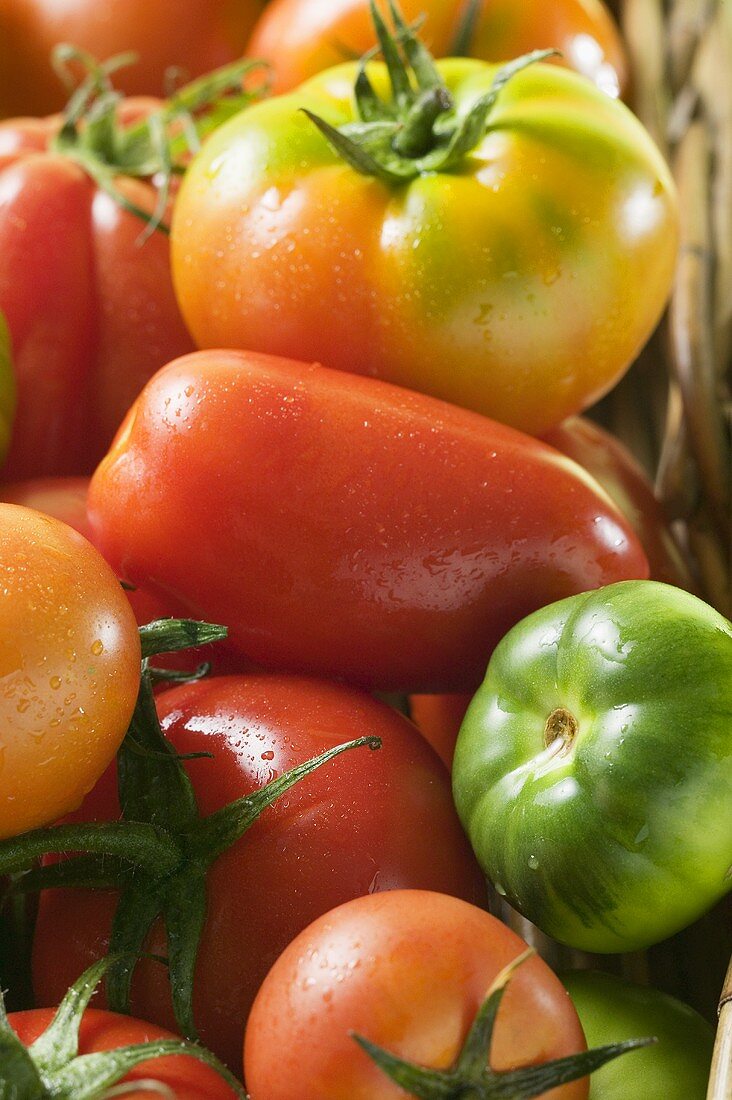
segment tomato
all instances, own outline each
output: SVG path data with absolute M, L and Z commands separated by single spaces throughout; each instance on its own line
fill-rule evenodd
M 318 366 L 240 352 L 210 352 L 182 358 L 158 374 L 140 396 L 91 482 L 89 505 L 96 541 L 121 577 L 147 590 L 173 593 L 193 615 L 228 625 L 231 645 L 259 665 L 345 679 L 380 690 L 467 690 L 478 685 L 489 649 L 521 615 L 558 597 L 621 578 L 646 575 L 646 563 L 636 540 L 600 490 L 581 470 L 544 445 L 461 409 L 369 379 L 348 376 Z
M 679 589 L 651 581 L 622 583 L 556 603 L 527 618 L 504 637 L 492 656 L 484 683 L 470 706 L 459 735 L 453 765 L 453 787 L 458 810 L 485 872 L 508 901 L 548 934 L 573 947 L 596 952 L 631 951 L 659 941 L 695 920 L 729 891 L 732 826 L 728 809 L 732 788 L 732 624 L 699 599 Z
M 237 1094 L 214 1069 L 187 1055 L 170 1055 L 141 1063 L 122 1078 L 124 1084 L 141 1081 L 140 1088 L 124 1092 L 125 1100 L 151 1100 L 160 1091 L 144 1087 L 143 1082 L 155 1081 L 171 1090 L 177 1100 L 232 1100 Z M 84 1014 L 79 1033 L 79 1055 L 85 1055 L 160 1040 L 177 1038 L 172 1032 L 137 1019 L 90 1007 Z M 11 1013 L 8 1018 L 12 1029 L 26 1046 L 30 1046 L 46 1029 L 54 1017 L 54 1009 L 42 1008 Z M 0 1067 L 0 1084 L 2 1084 L 2 1071 Z
M 451 770 L 455 744 L 462 721 L 472 698 L 470 694 L 414 694 L 409 697 L 409 715 L 421 732 L 438 754 L 447 768 Z
M 282 950 L 308 923 L 331 907 L 362 894 L 412 886 L 452 893 L 479 904 L 485 897 L 485 885 L 456 819 L 445 769 L 411 724 L 392 709 L 355 690 L 320 681 L 270 676 L 216 677 L 159 695 L 158 708 L 164 733 L 180 753 L 211 751 L 214 759 L 190 760 L 186 764 L 203 815 L 258 789 L 275 776 L 331 746 L 362 735 L 379 735 L 383 746 L 378 752 L 351 751 L 303 780 L 272 807 L 212 865 L 207 884 L 208 909 L 196 970 L 194 1012 L 203 1041 L 235 1070 L 240 1064 L 243 1026 L 259 985 Z M 106 951 L 115 896 L 108 892 L 52 890 L 42 893 L 34 949 L 34 989 L 40 1001 L 56 1000 L 73 975 Z M 156 963 L 142 961 L 137 969 L 132 1002 L 135 1013 L 165 1025 L 172 1021 L 167 975 Z M 113 819 L 119 815 L 111 772 L 89 797 L 80 815 L 84 820 Z M 152 953 L 168 953 L 161 928 L 157 925 L 147 946 Z
M 127 728 L 136 701 L 140 671 L 140 645 L 134 616 L 123 592 L 108 565 L 86 540 L 64 524 L 25 508 L 3 503 L 0 507 L 0 674 L 3 680 L 0 701 L 3 728 L 0 776 L 0 837 L 8 837 L 46 824 L 76 808 L 113 758 Z
M 638 986 L 614 976 L 600 972 L 574 971 L 561 975 L 580 1017 L 589 1046 L 642 1035 L 657 1036 L 658 1044 L 639 1051 L 601 1068 L 591 1079 L 590 1100 L 631 1100 L 636 1097 L 646 1100 L 706 1100 L 715 1031 L 700 1015 L 679 1001 L 654 989 Z
M 189 351 L 192 345 L 176 305 L 170 277 L 168 240 L 158 229 L 141 245 L 144 223 L 93 181 L 86 168 L 72 157 L 51 148 L 62 126 L 57 117 L 46 120 L 15 120 L 0 124 L 0 309 L 7 315 L 18 387 L 18 410 L 4 476 L 8 479 L 90 473 L 106 449 L 125 412 L 147 379 L 171 357 Z M 152 214 L 157 194 L 150 182 L 120 176 L 114 185 L 128 199 Z M 137 110 L 135 103 L 127 106 L 130 118 Z
M 94 0 L 67 0 L 61 5 L 42 0 L 2 0 L 0 7 L 0 117 L 14 115 L 41 115 L 61 109 L 69 94 L 52 69 L 50 58 L 53 47 L 60 42 L 70 42 L 102 60 L 129 50 L 138 56 L 136 63 L 120 72 L 118 86 L 128 94 L 164 95 L 165 71 L 172 68 L 191 78 L 236 59 L 241 54 L 248 35 L 263 6 L 263 0 L 107 0 L 101 5 Z
M 406 1095 L 382 1074 L 352 1039 L 352 1031 L 410 1061 L 445 1069 L 453 1063 L 493 980 L 527 945 L 496 918 L 462 901 L 429 892 L 409 890 L 359 898 L 321 917 L 302 932 L 285 950 L 268 975 L 258 995 L 248 1023 L 245 1042 L 245 1077 L 251 1100 L 347 1100 L 390 1100 Z M 581 1028 L 561 983 L 537 956 L 518 968 L 500 1007 L 491 1055 L 492 1068 L 507 1069 L 568 1054 L 585 1048 Z M 546 1100 L 587 1097 L 587 1079 L 543 1093 Z
M 594 81 L 604 91 L 617 97 L 627 80 L 627 65 L 620 36 L 607 8 L 597 0 L 484 0 L 466 54 L 487 61 L 502 61 L 538 49 L 555 48 L 561 51 L 561 61 Z M 273 0 L 259 19 L 247 49 L 250 56 L 266 58 L 273 66 L 275 91 L 289 91 L 308 78 L 351 57 L 361 56 L 376 43 L 368 0 L 330 0 L 326 5 L 319 0 Z M 463 0 L 402 0 L 401 9 L 409 22 L 424 18 L 423 33 L 428 47 L 436 58 L 453 54 L 457 48 L 461 23 L 466 19 L 468 4 Z
M 10 338 L 5 317 L 0 312 L 0 465 L 3 461 L 9 445 L 11 429 L 15 414 L 16 398 L 16 392 L 15 381 L 11 359 Z
M 696 583 L 672 533 L 666 514 L 655 496 L 646 474 L 631 454 L 616 437 L 588 419 L 572 417 L 544 435 L 545 441 L 565 454 L 587 470 L 602 486 L 629 522 L 640 539 L 649 561 L 651 579 L 667 583 L 694 591 Z
M 294 92 L 256 104 L 217 129 L 194 160 L 181 186 L 172 221 L 172 271 L 182 313 L 198 347 L 234 347 L 319 361 L 332 368 L 373 376 L 450 401 L 537 435 L 594 401 L 617 381 L 650 335 L 670 290 L 677 249 L 677 209 L 671 175 L 646 131 L 627 109 L 575 74 L 540 63 L 517 72 L 495 98 L 492 89 L 499 67 L 470 59 L 440 61 L 415 91 L 399 95 L 400 108 L 387 102 L 389 81 L 383 63 L 367 66 L 374 93 L 352 90 L 358 67 L 350 63 L 314 77 Z M 409 81 L 411 74 L 392 65 L 395 81 Z

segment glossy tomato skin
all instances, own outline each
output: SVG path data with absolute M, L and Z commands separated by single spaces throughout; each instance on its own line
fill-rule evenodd
M 182 313 L 199 347 L 230 347 L 317 360 L 332 368 L 373 376 L 464 406 L 536 435 L 595 401 L 617 381 L 653 330 L 669 292 L 677 250 L 677 213 L 673 179 L 649 136 L 630 112 L 576 75 L 548 65 L 535 65 L 515 76 L 500 94 L 481 143 L 452 171 L 426 173 L 398 186 L 360 174 L 339 158 L 302 109 L 306 108 L 334 126 L 353 121 L 355 65 L 343 65 L 313 78 L 294 92 L 254 105 L 218 129 L 191 164 L 176 203 L 172 228 L 173 276 Z M 470 60 L 447 60 L 437 66 L 461 113 L 466 112 L 492 85 L 497 67 Z M 375 63 L 369 72 L 381 96 L 387 96 L 385 68 Z
M 560 976 L 577 1010 L 590 1047 L 643 1036 L 655 1036 L 658 1043 L 623 1057 L 597 1071 L 591 1078 L 590 1100 L 706 1100 L 714 1039 L 714 1028 L 696 1012 L 681 1002 L 654 989 L 636 985 L 610 974 L 586 971 L 571 971 Z
M 165 95 L 165 71 L 172 68 L 190 80 L 240 56 L 253 25 L 263 6 L 263 0 L 106 0 L 102 5 L 92 0 L 67 0 L 62 4 L 41 0 L 2 0 L 0 7 L 0 117 L 16 115 L 41 115 L 62 109 L 69 93 L 52 69 L 50 58 L 53 47 L 60 42 L 72 43 L 102 60 L 127 51 L 137 54 L 137 61 L 115 73 L 115 85 L 129 95 Z
M 249 832 L 215 862 L 208 878 L 208 914 L 197 965 L 194 1009 L 203 1042 L 236 1071 L 240 1068 L 242 1032 L 252 1001 L 270 966 L 297 933 L 328 909 L 359 895 L 404 887 L 419 887 L 454 894 L 478 905 L 486 899 L 485 884 L 456 818 L 446 770 L 407 719 L 363 693 L 323 681 L 271 676 L 214 678 L 164 693 L 157 701 L 164 732 L 181 753 L 211 751 L 215 759 L 186 762 L 203 815 L 256 790 L 280 773 L 329 747 L 366 734 L 383 738 L 380 750 L 354 749 L 308 777 L 268 810 Z M 54 1000 L 88 959 L 104 954 L 108 941 L 113 895 L 81 891 L 45 891 L 41 898 L 34 950 L 34 989 L 39 1000 Z M 166 976 L 159 966 L 142 962 L 133 999 L 133 1011 L 170 1027 L 171 1016 Z M 118 816 L 113 777 L 110 772 L 81 810 L 86 820 Z M 150 951 L 166 954 L 165 940 L 158 928 L 150 941 Z
M 587 470 L 605 490 L 635 530 L 648 557 L 651 579 L 695 592 L 697 585 L 672 533 L 667 517 L 644 471 L 629 451 L 613 434 L 586 418 L 573 416 L 544 435 L 544 440 Z
M 512 904 L 549 935 L 573 947 L 598 953 L 642 949 L 688 925 L 728 892 L 732 825 L 727 809 L 732 790 L 732 624 L 699 599 L 678 589 L 650 581 L 623 583 L 554 604 L 527 618 L 505 637 L 492 656 L 484 682 L 470 706 L 458 737 L 452 772 L 456 805 L 485 872 Z
M 140 644 L 133 612 L 109 566 L 89 543 L 67 525 L 25 508 L 3 503 L 0 507 L 0 672 L 3 686 L 0 702 L 3 730 L 2 768 L 0 772 L 0 837 L 9 837 L 46 824 L 77 808 L 114 756 L 124 735 L 136 701 L 140 672 Z
M 233 1100 L 235 1093 L 216 1072 L 196 1059 L 182 1055 L 175 1055 L 144 1062 L 124 1076 L 121 1083 L 152 1079 L 170 1088 L 178 1100 Z M 160 1039 L 177 1038 L 172 1032 L 131 1017 L 90 1007 L 83 1015 L 79 1033 L 79 1054 L 84 1055 Z M 43 1008 L 12 1013 L 8 1016 L 11 1027 L 26 1046 L 30 1046 L 51 1023 L 56 1010 Z M 148 1089 L 125 1092 L 125 1100 L 149 1100 L 156 1094 Z
M 352 1040 L 353 1031 L 398 1055 L 419 1064 L 445 1069 L 453 1063 L 493 980 L 502 968 L 526 950 L 523 941 L 489 913 L 440 894 L 411 890 L 357 899 L 319 918 L 290 944 L 269 973 L 252 1010 L 245 1038 L 245 1080 L 252 1100 L 395 1100 L 405 1094 L 385 1077 Z M 519 967 L 499 1010 L 491 1057 L 494 1069 L 509 1069 L 580 1051 L 585 1047 L 582 1030 L 559 980 L 537 956 Z M 543 1093 L 546 1100 L 573 1100 L 587 1096 L 587 1079 Z
M 17 119 L 0 124 L 0 307 L 9 324 L 18 390 L 18 408 L 4 477 L 11 480 L 50 475 L 89 474 L 108 446 L 124 414 L 148 378 L 170 358 L 190 350 L 192 344 L 179 313 L 171 284 L 168 240 L 160 230 L 140 244 L 144 223 L 95 186 L 81 166 L 47 148 L 61 122 L 58 118 L 43 120 Z M 120 178 L 117 187 L 144 210 L 153 211 L 157 197 L 146 181 Z M 135 117 L 137 104 L 127 106 L 127 117 Z
M 231 645 L 264 667 L 332 676 L 383 690 L 469 690 L 479 683 L 490 648 L 521 615 L 557 597 L 625 577 L 646 575 L 647 564 L 636 540 L 599 488 L 577 467 L 541 443 L 455 407 L 378 382 L 311 365 L 240 352 L 213 352 L 184 357 L 158 374 L 135 405 L 90 485 L 90 514 L 98 544 L 120 575 L 143 588 L 170 592 L 199 617 L 228 625 Z
M 620 36 L 607 8 L 597 0 L 483 0 L 468 56 L 494 62 L 509 60 L 536 49 L 559 49 L 561 62 L 593 80 L 604 92 L 617 97 L 627 81 L 627 65 Z M 316 73 L 363 54 L 375 44 L 375 36 L 367 0 L 330 0 L 326 5 L 319 0 L 272 0 L 259 20 L 247 48 L 248 55 L 267 59 L 273 67 L 275 92 L 289 91 Z M 467 7 L 466 0 L 402 0 L 400 8 L 409 23 L 421 19 L 420 33 L 434 57 L 451 56 L 455 51 L 457 32 Z

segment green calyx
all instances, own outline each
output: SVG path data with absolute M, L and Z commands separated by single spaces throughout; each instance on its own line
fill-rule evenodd
M 501 1072 L 492 1070 L 489 1065 L 489 1055 L 498 1010 L 507 987 L 515 972 L 534 952 L 530 948 L 499 973 L 477 1015 L 453 1067 L 446 1071 L 416 1065 L 405 1061 L 382 1049 L 361 1036 L 353 1035 L 354 1039 L 387 1076 L 408 1094 L 421 1100 L 525 1100 L 542 1095 L 550 1090 L 588 1075 L 622 1054 L 655 1043 L 655 1038 L 629 1040 L 547 1062 Z
M 247 91 L 243 90 L 243 79 L 252 71 L 264 67 L 260 61 L 242 61 L 223 67 L 196 80 L 175 92 L 157 109 L 138 122 L 126 126 L 120 121 L 119 110 L 124 96 L 113 87 L 112 76 L 117 70 L 135 61 L 135 54 L 121 54 L 101 63 L 79 48 L 61 43 L 53 52 L 53 66 L 70 89 L 74 83 L 70 66 L 81 66 L 86 75 L 73 92 L 62 115 L 62 126 L 50 144 L 51 149 L 79 163 L 90 177 L 123 208 L 146 222 L 145 236 L 158 229 L 167 234 L 168 229 L 164 222 L 173 177 L 183 172 L 190 157 L 199 150 L 202 137 L 267 91 L 266 83 Z M 119 175 L 156 181 L 157 197 L 154 211 L 144 210 L 128 198 L 115 182 Z
M 393 28 L 389 30 L 374 1 L 370 0 L 372 17 L 391 84 L 392 99 L 387 102 L 378 97 L 368 76 L 367 65 L 374 51 L 364 56 L 360 64 L 354 89 L 358 121 L 336 128 L 308 110 L 303 111 L 320 130 L 336 152 L 359 172 L 392 183 L 404 182 L 424 173 L 442 171 L 456 167 L 469 152 L 476 147 L 486 132 L 490 114 L 502 89 L 511 78 L 528 66 L 555 54 L 554 50 L 535 51 L 516 59 L 499 69 L 489 91 L 465 114 L 458 116 L 452 96 L 445 85 L 432 57 L 413 29 L 406 24 L 395 0 L 387 0 Z M 473 24 L 469 21 L 465 33 L 472 34 Z M 469 12 L 473 21 L 476 13 L 472 5 Z
M 106 1100 L 113 1095 L 122 1095 L 126 1087 L 114 1088 L 127 1073 L 142 1063 L 169 1055 L 188 1055 L 211 1067 L 228 1083 L 236 1096 L 246 1098 L 242 1086 L 211 1052 L 196 1044 L 180 1039 L 160 1039 L 107 1051 L 78 1055 L 79 1031 L 84 1013 L 102 978 L 121 959 L 110 956 L 91 966 L 68 991 L 46 1031 L 27 1049 L 18 1038 L 10 1025 L 0 991 L 0 1097 L 17 1100 Z M 151 1076 L 144 1084 L 144 1088 L 167 1095 L 171 1092 Z M 137 1081 L 134 1087 L 141 1089 L 143 1082 Z
M 346 751 L 359 747 L 380 748 L 380 739 L 371 736 L 341 744 L 293 768 L 250 795 L 241 798 L 204 818 L 199 814 L 193 786 L 180 757 L 162 733 L 156 712 L 150 656 L 212 642 L 227 635 L 225 628 L 186 620 L 165 620 L 140 628 L 143 658 L 140 691 L 128 732 L 117 756 L 117 780 L 122 818 L 118 821 L 51 826 L 0 842 L 0 875 L 24 873 L 17 877 L 14 889 L 24 892 L 54 887 L 121 890 L 111 932 L 110 951 L 125 958 L 112 966 L 106 978 L 108 1007 L 129 1014 L 131 981 L 136 960 L 143 952 L 146 938 L 155 920 L 161 916 L 166 929 L 172 1001 L 178 1028 L 189 1040 L 197 1037 L 192 1006 L 194 974 L 198 948 L 206 917 L 206 879 L 211 864 L 250 828 L 266 808 L 302 779 Z M 62 861 L 34 868 L 33 863 L 46 854 L 70 852 L 81 853 Z

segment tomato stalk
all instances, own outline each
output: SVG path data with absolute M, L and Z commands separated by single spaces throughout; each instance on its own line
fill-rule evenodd
M 336 746 L 284 773 L 251 795 L 236 800 L 206 817 L 200 817 L 193 787 L 178 755 L 163 734 L 157 717 L 149 659 L 156 654 L 207 643 L 226 636 L 224 627 L 184 620 L 162 620 L 140 629 L 143 658 L 140 690 L 132 720 L 117 757 L 117 775 L 122 821 L 63 825 L 38 830 L 0 843 L 0 875 L 27 869 L 42 855 L 72 851 L 82 853 L 66 860 L 29 870 L 15 885 L 21 891 L 58 887 L 119 889 L 121 893 L 112 928 L 110 951 L 125 956 L 107 974 L 107 993 L 110 1009 L 129 1013 L 132 975 L 152 923 L 162 916 L 168 941 L 168 963 L 174 1012 L 178 1027 L 189 1038 L 197 1038 L 192 1006 L 193 982 L 198 948 L 206 917 L 206 882 L 209 869 L 218 856 L 243 836 L 265 809 L 299 781 L 344 752 L 357 747 L 380 748 L 378 737 L 364 737 Z
M 138 123 L 127 126 L 119 120 L 119 108 L 124 96 L 114 88 L 111 77 L 116 70 L 136 60 L 135 54 L 120 54 L 101 64 L 86 52 L 68 44 L 60 44 L 54 51 L 54 64 L 59 74 L 69 83 L 68 66 L 70 62 L 80 63 L 87 74 L 71 96 L 62 116 L 62 126 L 50 143 L 51 149 L 73 160 L 123 208 L 141 218 L 146 224 L 148 233 L 157 229 L 169 233 L 164 221 L 173 177 L 183 172 L 187 158 L 199 150 L 201 137 L 266 91 L 266 84 L 248 92 L 243 89 L 243 79 L 264 63 L 244 60 L 225 66 L 190 83 L 168 98 L 161 106 Z M 159 180 L 158 201 L 152 214 L 133 203 L 117 186 L 116 179 L 119 175 Z
M 367 54 L 361 61 L 354 89 L 359 121 L 336 128 L 305 108 L 304 113 L 318 127 L 334 150 L 360 173 L 377 177 L 391 183 L 405 182 L 425 172 L 443 171 L 455 167 L 479 142 L 486 132 L 490 114 L 503 87 L 521 70 L 558 53 L 554 50 L 536 50 L 510 62 L 498 70 L 490 89 L 462 116 L 457 115 L 453 98 L 443 82 L 431 55 L 412 28 L 408 26 L 394 0 L 387 0 L 394 30 L 389 30 L 374 1 L 370 0 L 371 13 L 392 89 L 392 101 L 381 100 L 373 89 L 366 66 L 372 54 Z
M 502 970 L 492 984 L 467 1036 L 462 1049 L 451 1069 L 444 1071 L 416 1065 L 399 1058 L 361 1036 L 353 1035 L 354 1039 L 387 1076 L 401 1088 L 420 1100 L 529 1100 L 550 1090 L 588 1075 L 620 1055 L 656 1042 L 654 1037 L 628 1040 L 539 1064 L 506 1071 L 494 1071 L 488 1063 L 494 1029 L 499 1008 L 507 987 L 515 972 L 535 951 L 530 948 Z
M 168 1055 L 183 1054 L 193 1057 L 211 1067 L 226 1081 L 237 1096 L 246 1098 L 242 1086 L 211 1052 L 200 1046 L 181 1039 L 164 1039 L 78 1056 L 79 1032 L 83 1015 L 103 976 L 120 960 L 112 955 L 92 965 L 68 991 L 46 1031 L 27 1049 L 11 1029 L 0 990 L 0 1096 L 25 1100 L 97 1100 L 131 1070 L 143 1062 Z

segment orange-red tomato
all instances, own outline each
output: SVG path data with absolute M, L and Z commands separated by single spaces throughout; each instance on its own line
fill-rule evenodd
M 456 691 L 477 688 L 494 645 L 521 617 L 553 600 L 621 579 L 646 575 L 647 563 L 637 540 L 601 489 L 576 465 L 545 444 L 466 410 L 378 381 L 314 365 L 245 352 L 213 351 L 182 357 L 157 374 L 139 397 L 90 485 L 90 514 L 98 543 L 121 577 L 155 593 L 174 593 L 191 614 L 228 625 L 231 644 L 252 661 L 267 667 L 346 679 L 374 689 Z
M 155 1081 L 167 1087 L 178 1100 L 233 1100 L 235 1093 L 222 1077 L 213 1069 L 186 1055 L 172 1055 L 144 1062 L 126 1074 L 120 1083 L 130 1085 L 135 1081 Z M 161 1039 L 177 1038 L 172 1032 L 140 1020 L 99 1009 L 90 1008 L 84 1013 L 79 1033 L 79 1056 Z M 8 1017 L 12 1029 L 26 1046 L 30 1046 L 49 1027 L 56 1009 L 42 1008 L 12 1013 Z M 152 1100 L 160 1093 L 141 1087 L 124 1092 L 124 1100 Z
M 610 14 L 601 0 L 483 0 L 467 55 L 487 61 L 505 61 L 536 49 L 556 48 L 562 52 L 561 62 L 592 79 L 603 90 L 616 97 L 624 88 L 627 77 L 627 66 L 621 38 Z M 376 43 L 367 0 L 273 0 L 258 21 L 246 52 L 251 56 L 266 58 L 273 66 L 275 91 L 282 92 L 292 89 L 307 78 L 350 57 L 360 56 Z M 442 57 L 454 54 L 461 21 L 465 19 L 468 0 L 401 0 L 401 8 L 408 21 L 423 19 L 423 37 L 434 56 Z
M 9 837 L 52 822 L 77 807 L 113 758 L 125 734 L 136 701 L 140 672 L 140 645 L 135 618 L 117 579 L 99 553 L 76 530 L 39 512 L 4 503 L 0 507 L 0 712 L 2 723 L 0 758 L 0 837 Z
M 128 94 L 164 95 L 165 72 L 172 67 L 192 78 L 239 57 L 254 23 L 262 9 L 264 0 L 83 0 L 0 0 L 0 116 L 45 114 L 61 109 L 69 94 L 51 67 L 50 56 L 54 45 L 63 41 L 81 47 L 100 60 L 129 50 L 138 55 L 138 62 L 120 71 L 114 82 Z
M 42 120 L 15 119 L 0 124 L 0 309 L 7 317 L 18 389 L 18 407 L 4 477 L 10 479 L 90 473 L 107 448 L 125 412 L 147 379 L 171 357 L 191 349 L 192 343 L 181 318 L 171 284 L 168 239 L 157 230 L 142 244 L 143 220 L 124 209 L 93 181 L 83 166 L 49 147 L 62 124 L 58 116 Z M 115 184 L 126 198 L 152 214 L 157 194 L 148 181 L 119 176 Z M 152 108 L 150 102 L 129 101 L 121 116 L 129 123 Z
M 406 1060 L 446 1070 L 453 1063 L 482 1002 L 499 971 L 526 949 L 522 940 L 491 915 L 458 899 L 411 889 L 358 898 L 316 920 L 289 945 L 264 981 L 251 1012 L 245 1039 L 245 1080 L 252 1100 L 345 1100 L 397 1100 L 406 1094 L 386 1078 L 350 1036 L 353 1031 Z M 502 1070 L 545 1061 L 585 1049 L 584 1036 L 571 1002 L 559 981 L 543 961 L 534 956 L 517 970 L 499 1009 L 490 1059 L 492 1068 Z M 544 1100 L 580 1100 L 588 1095 L 587 1078 L 543 1093 Z

